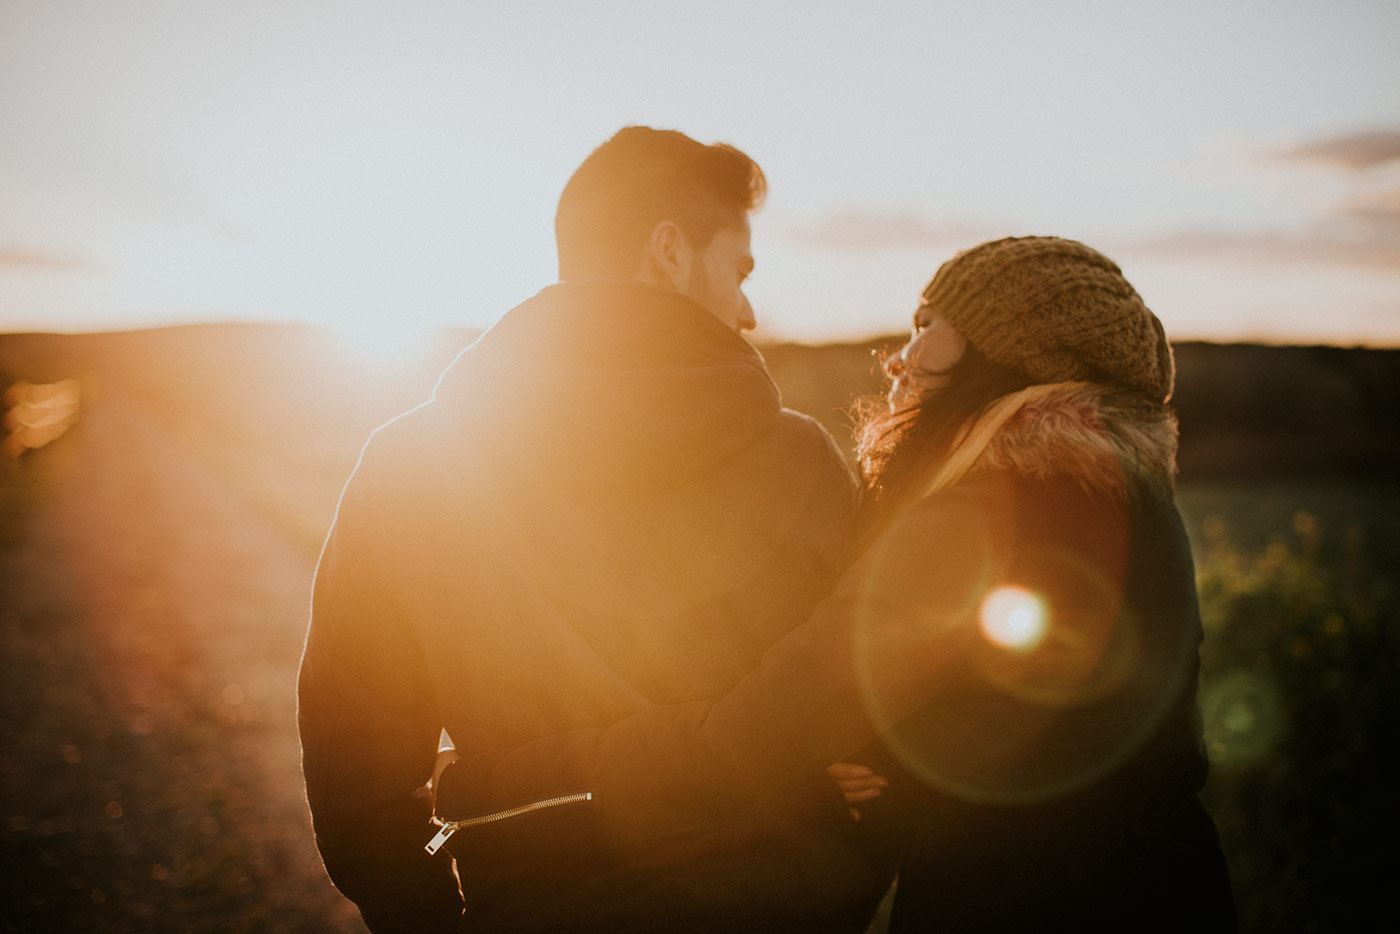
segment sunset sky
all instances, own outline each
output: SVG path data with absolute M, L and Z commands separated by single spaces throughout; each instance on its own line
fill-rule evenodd
M 555 278 L 551 215 L 560 189 L 580 159 L 622 125 L 642 122 L 740 146 L 766 169 L 770 199 L 753 223 L 757 268 L 749 293 L 765 334 L 796 339 L 856 338 L 905 328 L 923 282 L 953 251 L 999 235 L 1049 233 L 1085 240 L 1118 261 L 1175 338 L 1400 346 L 1400 3 L 1390 0 L 995 2 L 597 2 L 581 4 L 307 0 L 0 0 L 0 330 L 84 331 L 220 320 L 329 322 L 385 334 L 438 325 L 484 326 Z

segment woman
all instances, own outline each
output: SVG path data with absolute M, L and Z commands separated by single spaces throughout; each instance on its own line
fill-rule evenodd
M 876 553 L 931 552 L 942 557 L 927 579 L 896 557 L 873 560 L 894 566 L 878 586 L 918 591 L 963 629 L 959 662 L 920 710 L 900 722 L 901 708 L 890 710 L 883 742 L 906 781 L 901 820 L 914 823 L 903 859 L 893 930 L 918 929 L 935 922 L 951 930 L 1214 928 L 1234 925 L 1228 883 L 1213 826 L 1195 796 L 1206 776 L 1195 697 L 1201 633 L 1188 544 L 1172 501 L 1176 442 L 1171 353 L 1159 323 L 1110 260 L 1080 244 L 1052 238 L 1019 238 L 983 244 L 947 262 L 924 291 L 910 342 L 889 367 L 891 411 L 868 420 L 860 442 Z M 877 680 L 865 696 L 878 718 L 883 696 Z
M 648 711 L 609 729 L 552 737 L 502 756 L 463 760 L 442 773 L 438 806 L 443 818 L 483 813 L 550 792 L 593 790 L 597 806 L 578 809 L 579 831 L 617 836 L 661 834 L 710 813 L 777 799 L 790 783 L 878 738 L 871 762 L 890 782 L 879 802 L 883 780 L 849 766 L 836 771 L 845 790 L 874 823 L 892 819 L 902 830 L 901 872 L 890 930 L 1217 930 L 1234 926 L 1229 884 L 1213 825 L 1197 799 L 1206 767 L 1195 698 L 1201 633 L 1189 546 L 1172 498 L 1177 428 L 1168 403 L 1175 373 L 1161 325 L 1110 260 L 1081 244 L 1047 236 L 984 243 L 944 263 L 924 292 L 911 339 L 892 364 L 888 410 L 869 417 L 860 436 L 867 524 L 860 557 L 811 619 L 775 646 L 733 692 L 712 702 Z M 532 777 L 547 772 L 557 784 L 561 760 L 577 765 L 573 787 L 531 787 Z

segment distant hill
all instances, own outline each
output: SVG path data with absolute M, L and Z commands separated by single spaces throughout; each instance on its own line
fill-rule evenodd
M 1174 401 L 1182 428 L 1181 466 L 1184 479 L 1263 475 L 1272 476 L 1342 475 L 1378 479 L 1400 479 L 1400 350 L 1302 346 L 1221 345 L 1195 342 L 1176 345 L 1177 389 Z
M 0 334 L 0 380 L 52 381 L 68 377 L 80 378 L 90 399 L 112 390 L 147 406 L 173 427 L 211 449 L 242 441 L 247 457 L 283 457 L 290 463 L 330 461 L 347 471 L 368 430 L 428 396 L 438 373 L 475 334 L 444 328 L 424 357 L 407 369 L 369 368 L 340 351 L 327 330 L 311 326 L 227 324 L 79 335 Z M 1175 402 L 1181 424 L 1182 481 L 1337 475 L 1376 478 L 1396 476 L 1400 460 L 1400 350 L 1386 350 L 1184 342 L 1175 346 L 1178 374 Z M 849 447 L 851 399 L 881 389 L 878 356 L 898 346 L 900 336 L 863 342 L 814 345 L 775 342 L 761 347 L 788 406 L 811 414 Z
M 1334 475 L 1383 479 L 1400 475 L 1400 350 L 1183 342 L 1175 345 L 1177 388 L 1173 401 L 1181 427 L 1180 467 L 1183 481 Z M 789 406 L 813 414 L 843 441 L 849 434 L 849 407 L 852 396 L 881 391 L 878 360 L 903 342 L 900 336 L 860 343 L 819 345 L 773 344 L 762 349 Z
M 436 377 L 462 345 L 463 334 L 444 332 L 414 367 L 397 370 L 368 366 L 349 355 L 326 329 L 311 326 L 227 324 L 182 326 L 141 331 L 66 335 L 40 334 L 0 335 L 0 386 L 22 379 L 40 383 L 75 377 L 82 385 L 82 412 L 70 435 L 58 439 L 51 447 L 80 446 L 87 423 L 98 421 L 111 409 L 137 409 L 208 468 L 223 476 L 231 488 L 241 490 L 255 509 L 314 556 L 331 521 L 338 496 L 371 429 L 430 396 Z M 40 449 L 23 457 L 41 465 L 49 452 Z M 99 457 L 122 458 L 124 452 L 106 450 Z

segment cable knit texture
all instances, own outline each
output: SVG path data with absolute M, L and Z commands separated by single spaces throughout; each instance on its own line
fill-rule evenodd
M 1099 381 L 1142 391 L 1155 400 L 1167 401 L 1173 391 L 1174 373 L 1172 354 L 1161 324 L 1112 261 L 1082 243 L 1053 237 L 1018 237 L 988 242 L 956 255 L 939 269 L 923 293 L 924 304 L 942 313 L 986 357 L 1042 382 Z

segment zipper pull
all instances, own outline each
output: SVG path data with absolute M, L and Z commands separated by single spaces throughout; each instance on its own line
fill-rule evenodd
M 424 849 L 430 855 L 434 855 L 459 828 L 453 823 L 445 823 L 438 831 L 436 835 L 425 845 Z
M 443 821 L 435 816 L 432 820 L 440 825 L 440 829 L 424 848 L 429 855 L 434 855 L 454 833 L 460 829 L 498 822 L 540 810 L 570 804 L 593 801 L 592 792 L 580 792 L 541 800 L 519 806 L 456 821 Z

